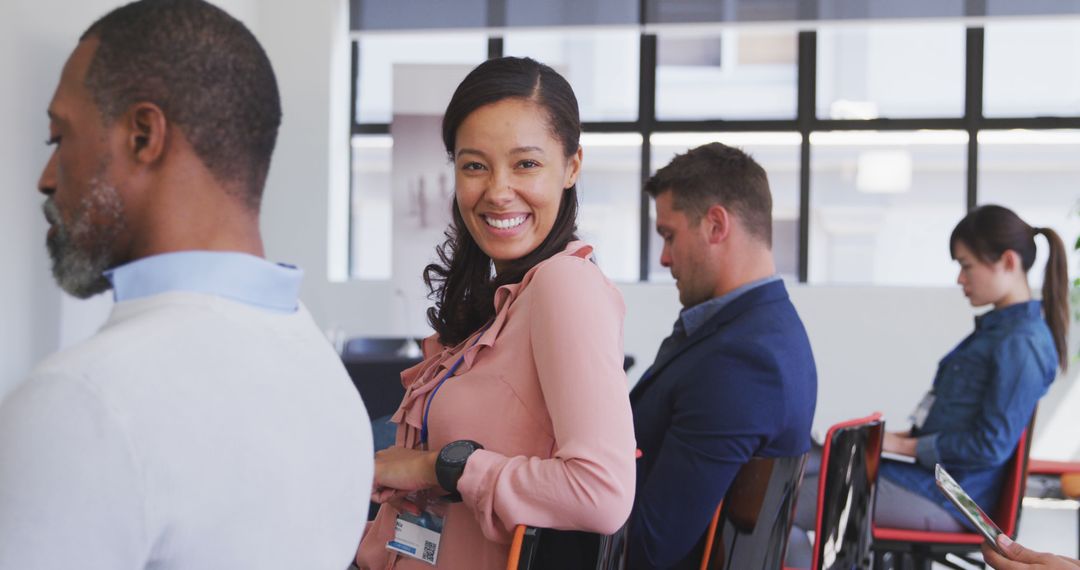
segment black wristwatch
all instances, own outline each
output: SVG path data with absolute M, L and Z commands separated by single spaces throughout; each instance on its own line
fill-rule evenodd
M 445 445 L 437 456 L 435 467 L 436 477 L 441 487 L 451 494 L 446 499 L 461 501 L 460 494 L 457 489 L 457 483 L 462 475 L 469 456 L 476 451 L 483 448 L 482 444 L 469 440 L 458 440 Z

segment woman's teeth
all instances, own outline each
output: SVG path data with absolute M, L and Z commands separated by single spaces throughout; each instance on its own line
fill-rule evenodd
M 483 216 L 484 222 L 493 227 L 500 229 L 510 229 L 521 225 L 526 219 L 528 215 L 521 215 L 516 217 L 505 219 L 497 219 Z

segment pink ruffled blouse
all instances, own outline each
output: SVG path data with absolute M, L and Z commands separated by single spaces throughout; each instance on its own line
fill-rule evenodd
M 575 241 L 562 252 L 535 266 L 520 283 L 501 287 L 495 294 L 496 314 L 491 326 L 453 347 L 441 346 L 434 335 L 424 341 L 424 361 L 401 374 L 407 394 L 393 419 L 398 425 L 396 445 L 418 447 L 424 407 L 433 389 L 462 354 L 464 358 L 456 374 L 439 389 L 429 411 L 429 449 L 437 449 L 458 439 L 473 439 L 485 447 L 471 455 L 458 486 L 463 502 L 451 505 L 445 522 L 437 568 L 470 570 L 505 568 L 510 539 L 517 524 L 611 534 L 625 522 L 631 510 L 635 485 L 635 440 L 623 362 L 622 329 L 625 308 L 620 293 L 589 258 L 592 247 Z M 393 536 L 396 509 L 384 504 L 360 544 L 356 560 L 361 568 L 431 569 L 431 565 L 389 552 L 385 547 Z

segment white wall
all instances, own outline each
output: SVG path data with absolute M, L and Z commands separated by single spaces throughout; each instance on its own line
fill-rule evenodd
M 908 414 L 931 384 L 938 360 L 971 330 L 971 312 L 959 291 L 942 288 L 906 288 L 807 286 L 788 283 L 789 292 L 808 332 L 818 368 L 819 392 L 814 428 L 824 433 L 831 424 L 881 411 L 892 428 L 906 427 Z M 628 306 L 624 349 L 637 357 L 637 365 L 630 372 L 631 383 L 635 382 L 652 361 L 661 340 L 668 335 L 680 307 L 674 285 L 647 285 L 627 284 L 620 287 Z
M 884 413 L 888 429 L 905 429 L 909 426 L 908 415 L 931 385 L 939 360 L 972 330 L 972 312 L 958 288 L 912 288 L 803 286 L 792 290 L 793 300 L 808 330 L 818 367 L 819 391 L 815 428 L 823 433 L 832 424 L 876 411 Z
M 814 286 L 787 283 L 789 292 L 808 332 L 817 365 L 819 389 L 814 429 L 823 434 L 831 424 L 879 411 L 884 414 L 888 429 L 899 430 L 909 427 L 908 415 L 931 385 L 940 359 L 973 330 L 976 311 L 970 307 L 958 288 L 916 287 Z M 673 284 L 621 284 L 620 288 L 627 306 L 624 341 L 624 350 L 638 361 L 629 374 L 632 385 L 652 362 L 661 341 L 668 335 L 680 307 Z M 1046 459 L 1080 458 L 1075 415 L 1080 408 L 1080 364 L 1074 363 L 1068 374 L 1058 378 L 1040 403 L 1033 445 L 1033 455 Z M 1074 335 L 1071 354 L 1078 353 L 1079 335 Z
M 43 142 L 49 136 L 45 111 L 63 64 L 84 28 L 111 3 L 103 0 L 74 3 L 55 0 L 8 0 L 0 4 L 0 72 L 5 81 L 0 96 L 4 127 L 0 136 L 0 172 L 4 172 L 0 213 L 0 263 L 7 273 L 0 283 L 0 313 L 3 323 L 0 327 L 0 394 L 22 379 L 36 361 L 56 348 L 59 336 L 60 290 L 52 283 L 44 241 L 46 226 L 40 207 L 43 198 L 36 191 L 37 180 L 49 153 Z

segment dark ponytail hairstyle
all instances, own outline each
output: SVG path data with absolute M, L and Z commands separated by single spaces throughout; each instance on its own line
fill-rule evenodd
M 523 257 L 509 263 L 496 275 L 492 274 L 492 260 L 477 244 L 465 225 L 456 200 L 452 198 L 452 224 L 445 233 L 446 241 L 435 249 L 440 261 L 426 266 L 423 275 L 435 305 L 427 310 L 429 322 L 438 335 L 441 344 L 451 346 L 460 343 L 494 316 L 494 294 L 499 287 L 521 281 L 526 273 L 537 264 L 564 250 L 576 238 L 577 194 L 575 185 L 563 191 L 559 210 L 550 233 L 536 249 Z M 530 101 L 544 111 L 552 135 L 562 143 L 567 159 L 578 151 L 581 128 L 577 100 L 568 82 L 550 67 L 529 58 L 505 57 L 486 61 L 470 72 L 457 88 L 444 114 L 442 129 L 444 145 L 451 162 L 454 157 L 456 134 L 463 121 L 472 113 L 483 106 L 512 98 Z
M 1025 273 L 1033 266 L 1036 253 L 1034 235 L 1042 234 L 1048 242 L 1050 249 L 1046 266 L 1042 294 L 1044 315 L 1052 334 L 1062 371 L 1067 368 L 1067 329 L 1069 316 L 1067 267 L 1065 246 L 1058 234 L 1049 228 L 1034 228 L 1023 221 L 1013 211 L 998 205 L 984 205 L 971 210 L 955 227 L 950 238 L 950 251 L 955 259 L 955 244 L 962 243 L 984 262 L 991 263 L 997 262 L 1007 250 L 1013 250 L 1020 256 Z

